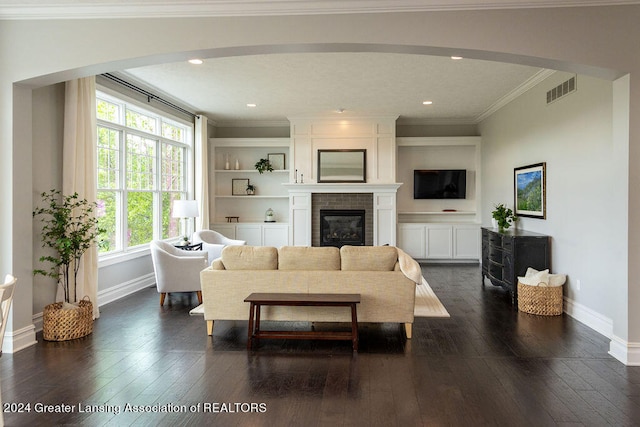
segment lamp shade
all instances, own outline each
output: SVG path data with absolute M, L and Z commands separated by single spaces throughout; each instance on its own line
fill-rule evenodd
M 199 216 L 198 204 L 196 200 L 174 200 L 173 203 L 172 217 L 177 218 L 190 218 Z

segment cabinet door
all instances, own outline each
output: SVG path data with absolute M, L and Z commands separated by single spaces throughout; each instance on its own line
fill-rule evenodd
M 262 244 L 261 226 L 256 224 L 240 224 L 236 226 L 236 239 L 245 240 L 247 245 L 252 246 L 261 246 Z
M 453 257 L 453 227 L 450 225 L 428 225 L 426 228 L 426 247 L 427 251 L 426 256 L 427 259 L 449 259 Z
M 480 232 L 478 226 L 473 226 L 471 225 L 465 226 L 458 225 L 454 227 L 454 258 L 461 259 L 480 259 L 479 252 Z
M 399 227 L 398 246 L 408 254 L 414 258 L 420 259 L 424 259 L 426 255 L 425 237 L 426 237 L 424 225 L 418 224 L 401 224 Z
M 267 246 L 279 247 L 288 245 L 288 225 L 263 225 L 262 228 L 262 245 Z
M 235 234 L 235 225 L 227 225 L 215 224 L 213 228 L 213 230 L 218 232 L 222 234 L 226 237 L 232 239 L 236 239 Z

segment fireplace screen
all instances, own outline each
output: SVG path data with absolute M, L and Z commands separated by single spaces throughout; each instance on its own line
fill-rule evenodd
M 320 210 L 320 246 L 331 246 L 340 247 L 344 245 L 365 245 L 365 210 Z

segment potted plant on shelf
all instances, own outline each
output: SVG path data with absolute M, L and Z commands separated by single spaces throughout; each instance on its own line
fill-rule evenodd
M 255 185 L 251 184 L 247 184 L 246 191 L 247 195 L 254 195 L 255 193 L 256 188 Z
M 99 234 L 105 231 L 98 226 L 98 221 L 94 213 L 97 204 L 80 198 L 78 194 L 64 195 L 58 190 L 51 190 L 41 194 L 44 205 L 33 210 L 33 217 L 41 217 L 43 247 L 52 249 L 52 254 L 40 257 L 39 261 L 50 264 L 49 270 L 37 269 L 33 273 L 55 278 L 64 292 L 64 301 L 47 305 L 43 312 L 43 335 L 45 340 L 60 341 L 78 338 L 90 334 L 93 327 L 93 303 L 86 298 L 78 299 L 76 283 L 81 257 L 92 245 L 96 244 Z
M 256 162 L 254 166 L 257 171 L 261 174 L 262 174 L 266 171 L 271 172 L 274 170 L 268 159 L 261 159 L 257 162 Z
M 518 218 L 513 212 L 512 209 L 506 207 L 504 204 L 500 203 L 501 204 L 496 205 L 494 210 L 492 211 L 492 215 L 493 219 L 495 219 L 498 226 L 499 232 L 503 232 L 516 222 Z

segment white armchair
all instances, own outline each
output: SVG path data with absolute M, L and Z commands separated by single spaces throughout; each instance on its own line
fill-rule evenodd
M 200 280 L 200 271 L 208 266 L 208 257 L 206 252 L 200 251 L 185 251 L 163 241 L 152 241 L 150 246 L 156 281 L 157 289 L 160 294 L 160 306 L 164 304 L 166 294 L 173 292 L 197 292 L 198 300 L 202 305 L 202 298 Z
M 218 232 L 211 230 L 203 230 L 195 233 L 194 234 L 192 239 L 194 243 L 202 243 L 202 250 L 208 253 L 209 262 L 211 262 L 215 259 L 220 257 L 223 247 L 231 245 L 246 245 L 246 241 L 240 240 L 230 239 Z

